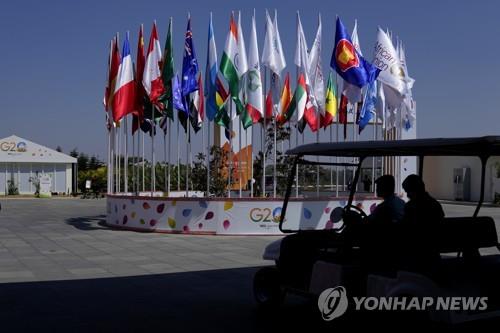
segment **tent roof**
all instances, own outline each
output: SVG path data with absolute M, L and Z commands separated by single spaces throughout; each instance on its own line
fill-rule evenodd
M 77 163 L 77 159 L 49 148 L 19 137 L 15 135 L 13 135 L 0 140 L 0 162 L 29 163 Z
M 478 156 L 484 155 L 491 156 L 500 156 L 500 136 L 486 136 L 482 137 L 458 138 L 437 138 L 385 141 L 362 141 L 358 142 L 326 143 L 317 143 L 302 145 L 287 151 L 287 154 L 292 155 L 333 156 L 356 157 L 381 156 Z

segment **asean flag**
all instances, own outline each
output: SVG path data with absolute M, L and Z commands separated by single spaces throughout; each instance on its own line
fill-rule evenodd
M 333 50 L 331 61 L 331 67 L 346 81 L 361 88 L 367 84 L 372 82 L 377 78 L 379 71 L 377 68 L 363 58 L 356 50 L 349 35 L 339 17 L 337 17 L 336 25 L 335 46 Z
M 131 57 L 129 40 L 127 35 L 124 41 L 121 62 L 119 66 L 115 88 L 114 97 L 112 103 L 113 119 L 116 123 L 122 118 L 135 110 L 136 86 L 134 80 L 133 62 Z

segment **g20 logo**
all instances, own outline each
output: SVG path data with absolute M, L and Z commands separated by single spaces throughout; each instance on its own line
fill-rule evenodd
M 26 152 L 26 146 L 27 146 L 25 142 L 20 142 L 16 144 L 16 142 L 12 142 L 5 141 L 1 142 L 0 143 L 0 150 L 6 152 Z
M 253 222 L 257 223 L 264 222 L 268 222 L 279 223 L 281 215 L 281 207 L 277 207 L 272 210 L 269 208 L 255 208 L 251 209 L 249 213 L 249 217 Z

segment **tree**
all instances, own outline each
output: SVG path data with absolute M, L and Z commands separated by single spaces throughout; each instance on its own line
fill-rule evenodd
M 75 148 L 68 154 L 72 157 L 77 158 L 79 154 L 78 153 L 77 149 Z
M 77 158 L 77 160 L 78 168 L 79 172 L 88 170 L 88 165 L 89 159 L 87 155 L 83 153 L 80 153 Z
M 63 152 L 62 148 L 58 145 L 56 148 L 56 151 L 61 153 L 62 152 Z

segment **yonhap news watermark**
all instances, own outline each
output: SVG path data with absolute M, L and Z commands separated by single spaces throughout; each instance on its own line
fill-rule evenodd
M 338 287 L 325 289 L 320 295 L 318 299 L 318 307 L 325 321 L 330 321 L 343 315 L 347 310 L 349 306 L 354 306 L 354 310 L 359 311 L 484 311 L 488 309 L 488 297 L 436 296 L 438 297 L 412 297 L 408 296 L 378 297 L 369 296 L 363 297 L 352 297 L 352 303 L 348 299 L 346 288 L 342 286 L 336 286 Z

